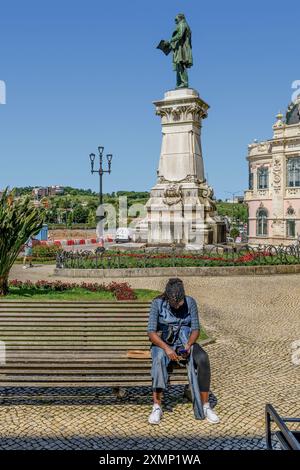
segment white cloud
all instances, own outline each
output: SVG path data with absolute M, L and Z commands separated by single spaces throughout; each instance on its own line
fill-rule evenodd
M 2 80 L 0 80 L 0 104 L 6 104 L 6 85 L 4 81 Z

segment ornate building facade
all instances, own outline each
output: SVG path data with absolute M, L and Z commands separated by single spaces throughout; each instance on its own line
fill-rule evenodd
M 248 146 L 249 178 L 249 188 L 245 193 L 245 198 L 249 211 L 248 228 L 249 244 L 255 245 L 259 244 L 288 245 L 295 243 L 300 235 L 300 95 L 295 103 L 289 105 L 285 118 L 280 112 L 277 116 L 277 120 L 273 126 L 273 139 L 261 142 L 254 142 Z

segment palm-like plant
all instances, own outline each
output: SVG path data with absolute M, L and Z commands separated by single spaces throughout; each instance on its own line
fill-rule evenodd
M 14 193 L 9 193 L 7 188 L 3 193 L 0 199 L 0 296 L 5 296 L 8 292 L 8 278 L 10 270 L 18 255 L 22 246 L 30 236 L 36 235 L 40 230 L 44 221 L 45 215 L 44 209 L 34 207 L 29 196 L 21 199 L 14 199 Z

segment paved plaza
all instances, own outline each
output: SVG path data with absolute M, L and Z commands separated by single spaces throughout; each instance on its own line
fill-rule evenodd
M 300 275 L 279 275 L 269 277 L 260 276 L 185 278 L 186 293 L 195 297 L 198 302 L 202 322 L 208 334 L 217 340 L 206 347 L 210 357 L 213 375 L 211 389 L 217 400 L 216 409 L 222 421 L 218 426 L 194 419 L 191 404 L 183 398 L 183 388 L 178 386 L 170 388 L 166 396 L 164 418 L 159 426 L 148 426 L 148 415 L 151 409 L 151 390 L 147 388 L 130 388 L 125 398 L 120 400 L 114 397 L 109 389 L 42 389 L 37 393 L 31 389 L 16 389 L 5 395 L 1 388 L 0 423 L 0 449 L 164 449 L 168 450 L 237 449 L 264 449 L 264 407 L 266 402 L 272 403 L 282 415 L 300 416 L 300 367 L 292 364 L 291 349 L 292 342 L 300 339 Z M 47 279 L 54 269 L 46 266 L 24 271 L 17 265 L 10 274 L 12 278 Z M 128 279 L 131 286 L 162 290 L 167 278 Z

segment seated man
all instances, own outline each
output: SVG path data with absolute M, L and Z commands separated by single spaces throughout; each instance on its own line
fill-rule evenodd
M 152 368 L 153 408 L 149 418 L 149 424 L 159 424 L 163 414 L 161 406 L 162 391 L 167 388 L 168 378 L 168 373 L 167 369 L 168 365 L 171 361 L 179 361 L 179 353 L 185 355 L 188 359 L 193 361 L 193 365 L 197 372 L 197 379 L 204 416 L 209 422 L 215 424 L 219 422 L 219 418 L 216 414 L 210 407 L 208 399 L 210 387 L 210 366 L 209 359 L 207 354 L 196 341 L 199 337 L 200 329 L 197 305 L 195 300 L 191 297 L 185 295 L 183 283 L 180 279 L 175 278 L 169 280 L 166 286 L 165 291 L 162 295 L 153 300 L 149 316 L 148 331 L 149 338 L 152 343 L 151 349 L 152 361 Z M 192 357 L 189 356 L 192 348 Z

